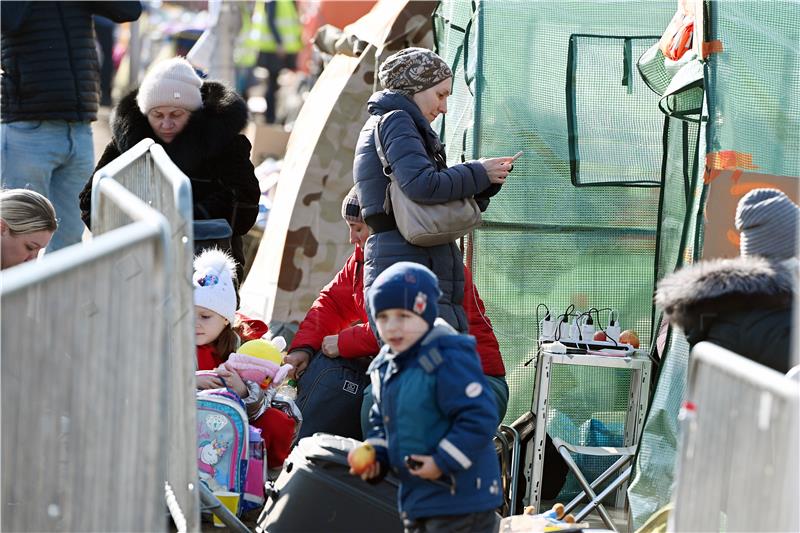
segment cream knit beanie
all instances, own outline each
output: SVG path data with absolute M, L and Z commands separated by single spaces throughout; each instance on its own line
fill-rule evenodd
M 145 77 L 140 86 L 137 96 L 137 103 L 140 110 L 145 115 L 155 107 L 164 106 L 174 106 L 193 111 L 202 107 L 202 99 L 200 91 L 202 81 L 188 61 L 181 57 L 175 57 L 155 64 Z
M 233 281 L 236 276 L 236 267 L 235 262 L 227 252 L 214 248 L 210 248 L 203 251 L 200 255 L 195 257 L 193 265 L 194 304 L 216 312 L 233 324 L 235 317 L 237 299 Z

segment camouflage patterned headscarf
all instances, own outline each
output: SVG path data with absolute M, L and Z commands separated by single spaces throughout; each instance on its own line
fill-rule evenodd
M 411 47 L 402 50 L 388 57 L 381 66 L 378 73 L 379 79 L 384 88 L 393 90 L 410 96 L 434 86 L 452 76 L 452 72 L 449 66 L 434 52 L 425 48 Z

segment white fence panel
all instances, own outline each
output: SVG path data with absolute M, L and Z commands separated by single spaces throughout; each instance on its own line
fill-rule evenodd
M 92 205 L 92 228 L 94 233 L 101 234 L 127 222 L 124 215 L 98 197 L 98 184 L 109 179 L 119 183 L 136 196 L 165 216 L 170 226 L 171 275 L 168 290 L 170 305 L 168 330 L 171 346 L 169 357 L 170 393 L 168 414 L 170 431 L 167 479 L 174 491 L 178 504 L 186 519 L 189 531 L 199 530 L 200 519 L 196 455 L 195 362 L 193 288 L 191 283 L 193 252 L 193 207 L 190 181 L 167 156 L 162 147 L 149 139 L 145 139 L 97 172 L 94 178 Z
M 166 531 L 163 472 L 167 464 L 167 420 L 161 415 L 167 394 L 166 325 L 162 311 L 166 286 L 167 225 L 163 217 L 140 202 L 127 207 L 128 214 L 141 220 L 110 232 L 83 245 L 73 246 L 45 256 L 41 261 L 21 265 L 2 272 L 0 361 L 2 388 L 2 531 Z
M 770 369 L 710 343 L 699 343 L 692 352 L 688 399 L 696 406 L 696 414 L 685 422 L 683 432 L 671 527 L 672 531 L 771 531 L 800 532 L 798 476 L 800 472 L 798 429 L 800 422 L 800 384 Z

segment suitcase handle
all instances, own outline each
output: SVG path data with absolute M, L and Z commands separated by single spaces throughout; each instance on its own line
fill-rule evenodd
M 337 464 L 349 467 L 346 457 L 335 455 L 329 455 L 311 454 L 306 456 L 306 459 L 313 461 L 315 460 L 325 462 Z

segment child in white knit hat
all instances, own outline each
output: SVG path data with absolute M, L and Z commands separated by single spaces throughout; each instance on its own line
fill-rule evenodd
M 227 253 L 217 249 L 207 249 L 195 258 L 193 279 L 195 311 L 195 340 L 197 348 L 197 388 L 201 390 L 227 387 L 240 396 L 245 404 L 250 424 L 260 429 L 267 451 L 267 458 L 270 468 L 279 467 L 288 455 L 294 434 L 295 421 L 282 411 L 267 405 L 264 392 L 258 383 L 242 378 L 236 370 L 226 368 L 225 364 L 231 354 L 239 348 L 240 340 L 234 326 L 236 315 L 236 295 L 233 283 L 235 276 L 235 263 Z

